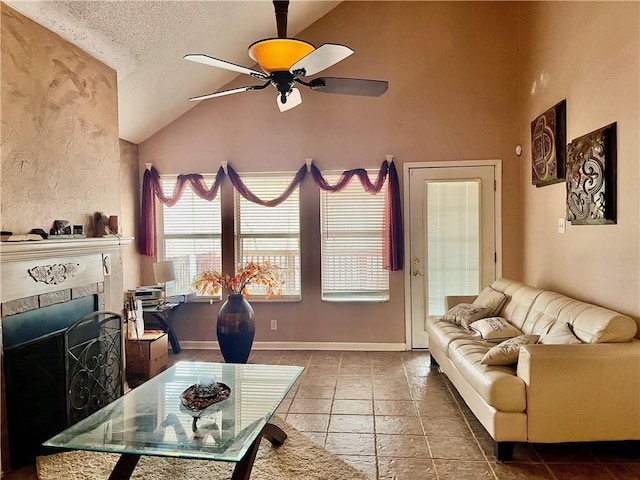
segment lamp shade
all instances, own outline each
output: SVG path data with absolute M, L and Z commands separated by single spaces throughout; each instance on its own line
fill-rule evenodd
M 271 73 L 275 71 L 288 71 L 292 65 L 311 52 L 315 49 L 313 45 L 302 40 L 286 38 L 263 39 L 249 46 L 249 56 L 258 63 L 265 73 Z
M 175 273 L 174 266 L 172 261 L 161 261 L 153 264 L 154 275 L 156 283 L 164 283 L 172 281 L 176 279 Z

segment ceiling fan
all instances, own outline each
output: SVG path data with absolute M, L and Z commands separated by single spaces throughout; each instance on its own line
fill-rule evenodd
M 257 41 L 250 45 L 248 49 L 249 56 L 261 66 L 262 72 L 203 54 L 187 54 L 183 58 L 190 61 L 249 75 L 259 80 L 264 80 L 263 84 L 253 85 L 192 97 L 189 101 L 198 101 L 247 91 L 262 90 L 272 85 L 278 90 L 277 103 L 281 113 L 302 104 L 302 99 L 299 89 L 294 86 L 300 84 L 317 92 L 378 97 L 387 91 L 388 81 L 349 78 L 327 77 L 307 79 L 307 77 L 314 75 L 339 62 L 355 52 L 350 48 L 339 44 L 326 43 L 317 48 L 309 42 L 286 37 L 288 8 L 289 0 L 274 0 L 278 38 L 270 38 Z

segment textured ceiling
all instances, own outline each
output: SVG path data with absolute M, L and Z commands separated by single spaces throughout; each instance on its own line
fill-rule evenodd
M 237 75 L 226 70 L 190 63 L 181 58 L 188 53 L 203 53 L 242 65 L 253 66 L 247 54 L 247 46 L 259 39 L 277 36 L 273 3 L 269 0 L 249 1 L 245 0 L 167 1 L 143 0 L 132 1 L 104 0 L 44 1 L 4 0 L 7 4 L 81 48 L 117 71 L 119 98 L 119 126 L 120 138 L 139 144 L 198 103 L 188 102 L 189 97 L 215 91 Z M 292 37 L 334 8 L 339 1 L 293 1 L 289 5 L 288 36 Z

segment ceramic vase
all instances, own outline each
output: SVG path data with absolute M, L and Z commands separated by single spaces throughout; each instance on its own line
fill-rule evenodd
M 255 333 L 255 326 L 254 313 L 253 309 L 242 294 L 232 295 L 228 296 L 218 312 L 217 323 L 217 336 L 221 352 L 226 363 L 247 363 L 251 350 Z

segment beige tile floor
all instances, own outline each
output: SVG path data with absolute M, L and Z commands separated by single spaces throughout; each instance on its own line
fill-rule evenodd
M 545 480 L 640 480 L 640 458 L 622 454 L 624 445 L 607 443 L 548 445 L 517 444 L 512 462 L 497 463 L 493 454 L 493 442 L 445 377 L 431 366 L 428 352 L 254 351 L 249 363 L 284 364 L 305 366 L 305 372 L 276 412 L 316 442 L 361 470 L 372 480 L 518 480 L 522 479 Z M 180 355 L 170 355 L 170 363 L 182 360 L 223 361 L 218 351 L 210 350 L 184 350 Z M 36 479 L 33 469 L 25 468 L 4 477 L 8 480 Z
M 283 364 L 304 366 L 306 370 L 278 410 L 278 414 L 325 448 L 366 473 L 371 480 L 472 480 L 487 479 L 580 480 L 585 479 L 640 480 L 640 457 L 631 458 L 621 453 L 623 445 L 606 443 L 547 445 L 517 444 L 512 462 L 497 463 L 493 454 L 493 442 L 444 375 L 430 365 L 430 357 L 427 351 L 399 352 L 254 351 L 249 363 Z M 171 356 L 171 361 L 184 360 L 222 361 L 217 351 L 187 350 L 182 355 Z

